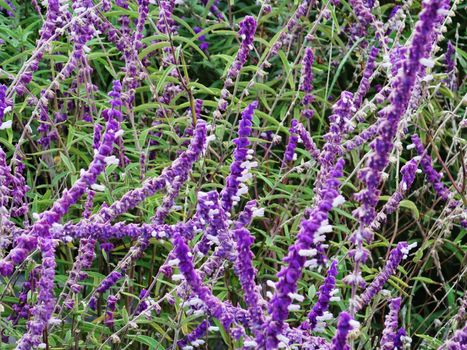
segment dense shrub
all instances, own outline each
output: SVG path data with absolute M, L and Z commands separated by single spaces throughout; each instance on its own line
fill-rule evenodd
M 279 349 L 467 349 L 466 305 L 467 157 L 465 98 L 464 5 L 441 0 L 381 4 L 372 0 L 276 2 L 140 0 L 68 0 L 26 1 L 0 0 L 0 273 L 1 349 L 219 349 L 236 348 Z

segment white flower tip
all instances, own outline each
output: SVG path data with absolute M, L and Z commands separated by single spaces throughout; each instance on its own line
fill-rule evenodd
M 279 335 L 276 335 L 277 340 L 278 340 L 286 345 L 287 344 L 290 342 L 289 338 L 288 338 L 285 336 L 281 334 L 277 334 Z
M 6 121 L 1 124 L 0 125 L 0 130 L 10 129 L 12 126 L 12 120 L 8 120 L 10 121 Z
M 256 347 L 257 345 L 257 343 L 256 342 L 252 340 L 247 340 L 249 341 L 244 341 L 244 347 Z
M 118 165 L 119 163 L 119 161 L 116 156 L 112 155 L 113 156 L 109 156 L 104 158 L 104 163 L 105 161 L 106 165 Z
M 300 305 L 296 304 L 291 304 L 287 307 L 288 311 L 294 312 L 292 311 L 299 311 L 300 309 Z
M 105 190 L 105 186 L 100 184 L 93 184 L 91 185 L 91 189 L 92 189 L 99 192 L 104 192 Z
M 433 68 L 435 64 L 433 60 L 431 59 L 425 58 L 421 58 L 419 61 L 420 64 L 424 66 L 429 68 Z
M 206 139 L 206 143 L 209 143 L 215 140 L 216 138 L 216 136 L 214 135 L 209 135 Z
M 298 252 L 300 256 L 307 257 L 312 257 L 316 255 L 317 251 L 318 250 L 311 248 L 313 249 L 302 249 Z
M 334 207 L 338 207 L 343 204 L 345 203 L 345 198 L 341 195 L 340 195 L 335 198 L 334 199 L 332 205 Z
M 181 274 L 175 274 L 173 275 L 172 276 L 172 280 L 176 282 L 179 281 L 183 280 L 184 278 L 185 277 Z
M 266 283 L 268 287 L 275 289 L 275 287 L 276 287 L 274 282 L 271 280 L 267 280 Z
M 264 217 L 265 210 L 263 209 L 265 208 L 258 208 L 253 210 L 253 217 Z
M 350 320 L 349 323 L 351 327 L 355 330 L 360 328 L 360 323 L 358 321 L 354 320 Z

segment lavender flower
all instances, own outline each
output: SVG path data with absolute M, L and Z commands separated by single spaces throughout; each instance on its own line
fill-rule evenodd
M 246 188 L 242 183 L 251 178 L 250 169 L 256 165 L 256 163 L 249 161 L 252 157 L 248 149 L 250 143 L 248 139 L 251 133 L 252 121 L 254 112 L 258 105 L 257 101 L 254 101 L 243 110 L 242 114 L 242 118 L 239 124 L 238 137 L 232 141 L 236 146 L 234 154 L 234 160 L 230 167 L 230 173 L 225 182 L 225 186 L 221 193 L 221 203 L 224 211 L 229 212 L 232 208 L 239 200 L 239 196 L 244 193 Z
M 415 133 L 412 137 L 412 141 L 418 154 L 421 158 L 421 166 L 429 182 L 432 184 L 435 191 L 443 200 L 448 200 L 451 194 L 448 188 L 441 181 L 442 175 L 433 168 L 432 161 L 431 157 L 427 154 L 419 137 Z
M 303 322 L 300 327 L 305 330 L 316 330 L 319 318 L 323 316 L 325 312 L 327 312 L 332 296 L 336 281 L 337 269 L 337 262 L 335 259 L 331 264 L 331 265 L 328 271 L 327 276 L 323 284 L 319 289 L 318 296 L 318 300 L 308 315 L 308 320 Z
M 456 90 L 457 86 L 456 77 L 456 51 L 454 46 L 451 41 L 448 41 L 447 48 L 445 55 L 446 73 L 448 74 L 448 78 L 446 80 L 450 89 L 455 90 Z
M 115 295 L 110 295 L 107 299 L 107 306 L 105 314 L 104 323 L 106 325 L 110 328 L 112 328 L 114 324 L 114 314 L 116 307 L 118 299 Z
M 446 72 L 449 73 L 453 72 L 455 68 L 455 59 L 454 61 L 455 55 L 455 48 L 451 41 L 448 41 L 446 54 L 445 55 L 446 68 Z
M 317 161 L 319 160 L 320 152 L 310 135 L 303 125 L 300 123 L 298 123 L 296 129 L 298 134 L 306 149 L 310 154 L 313 159 Z
M 467 325 L 466 325 L 461 329 L 457 330 L 452 337 L 446 343 L 442 345 L 439 349 L 446 350 L 444 349 L 451 350 L 463 350 L 465 347 L 467 343 Z
M 298 121 L 295 119 L 293 119 L 289 130 L 290 134 L 289 141 L 287 145 L 286 150 L 284 156 L 284 162 L 290 162 L 296 159 L 296 155 L 295 150 L 296 149 L 299 138 L 297 134 L 297 129 Z
M 115 135 L 119 128 L 119 123 L 113 119 L 114 113 L 110 113 L 106 132 L 103 142 L 88 169 L 82 173 L 80 179 L 71 187 L 69 191 L 65 191 L 60 199 L 56 201 L 52 208 L 41 215 L 39 220 L 35 223 L 31 229 L 32 234 L 38 238 L 38 243 L 43 259 L 41 277 L 39 283 L 39 290 L 38 301 L 32 312 L 34 319 L 28 323 L 28 330 L 18 343 L 18 349 L 28 349 L 32 346 L 37 346 L 40 342 L 40 338 L 53 312 L 54 300 L 54 280 L 56 263 L 54 258 L 55 244 L 52 238 L 51 228 L 53 224 L 57 223 L 65 214 L 70 206 L 75 203 L 83 194 L 88 187 L 95 183 L 98 175 L 104 170 L 105 164 L 104 159 L 111 153 Z M 119 81 L 114 81 L 114 92 L 119 92 L 121 87 Z M 26 248 L 26 241 L 23 240 L 16 246 L 20 248 Z
M 394 344 L 393 342 L 394 348 L 396 350 L 403 349 L 403 338 L 407 336 L 407 334 L 404 328 L 402 327 L 398 329 L 396 334 L 394 338 Z
M 236 272 L 239 277 L 244 293 L 244 298 L 249 310 L 250 316 L 252 321 L 252 325 L 254 333 L 258 334 L 259 331 L 264 322 L 264 319 L 262 310 L 258 303 L 261 298 L 255 285 L 256 270 L 253 266 L 252 259 L 254 256 L 251 250 L 251 246 L 254 240 L 254 238 L 246 228 L 234 230 L 234 235 L 237 245 L 237 249 Z
M 222 322 L 223 325 L 227 330 L 233 322 L 233 316 L 227 309 L 227 308 L 219 299 L 212 295 L 211 291 L 203 284 L 193 265 L 192 254 L 188 246 L 181 235 L 176 235 L 173 240 L 174 246 L 174 251 L 175 255 L 178 260 L 178 266 L 186 281 L 192 290 L 206 305 L 211 314 Z
M 385 267 L 383 269 L 367 288 L 363 292 L 356 300 L 356 310 L 357 312 L 367 305 L 374 296 L 380 291 L 381 291 L 384 285 L 390 277 L 390 276 L 394 274 L 401 261 L 406 258 L 409 252 L 413 245 L 409 245 L 405 242 L 400 242 L 390 253 L 388 260 Z
M 12 110 L 12 105 L 11 101 L 8 100 L 6 96 L 6 91 L 7 89 L 5 85 L 1 84 L 0 85 L 0 128 L 5 127 L 4 122 L 3 122 L 5 114 Z
M 392 213 L 398 208 L 400 203 L 404 197 L 405 193 L 409 190 L 413 183 L 418 169 L 418 164 L 420 160 L 413 158 L 404 165 L 401 169 L 402 178 L 398 187 L 395 193 L 389 198 L 387 202 L 382 209 L 378 214 L 370 225 L 370 229 L 376 230 L 380 227 L 382 223 L 386 222 L 387 215 Z
M 206 0 L 201 0 L 201 3 L 205 6 L 209 5 L 207 4 L 211 4 L 211 5 L 209 9 L 212 14 L 219 20 L 221 21 L 225 20 L 225 17 L 218 7 L 219 0 L 215 0 L 211 2 L 212 1 Z
M 367 163 L 367 167 L 361 170 L 359 174 L 360 180 L 365 184 L 367 188 L 359 193 L 356 197 L 363 205 L 354 211 L 354 215 L 360 220 L 363 225 L 368 225 L 373 219 L 375 215 L 374 208 L 378 201 L 380 191 L 378 188 L 381 181 L 381 173 L 387 165 L 389 161 L 389 155 L 393 147 L 393 139 L 397 132 L 399 121 L 402 116 L 406 111 L 415 82 L 418 73 L 422 71 L 422 63 L 431 48 L 431 43 L 423 39 L 432 35 L 435 29 L 434 27 L 437 17 L 437 10 L 443 6 L 445 0 L 437 0 L 429 2 L 424 2 L 420 18 L 416 26 L 414 35 L 411 46 L 409 50 L 409 57 L 405 60 L 400 74 L 394 83 L 394 87 L 390 96 L 390 106 L 386 108 L 385 113 L 386 119 L 380 124 L 379 135 L 372 145 L 373 152 L 370 157 Z
M 367 94 L 370 87 L 370 83 L 371 83 L 370 79 L 376 67 L 376 59 L 379 53 L 379 49 L 376 47 L 371 47 L 366 66 L 364 70 L 362 79 L 361 80 L 357 91 L 354 96 L 354 108 L 359 109 L 363 101 L 364 96 Z
M 184 338 L 183 339 L 178 341 L 177 344 L 178 345 L 180 349 L 184 349 L 184 347 L 190 344 L 191 344 L 197 347 L 205 342 L 203 341 L 198 341 L 207 333 L 210 326 L 210 322 L 207 320 L 203 320 L 193 331 Z
M 364 4 L 362 0 L 350 0 L 349 3 L 357 18 L 358 22 L 352 27 L 351 32 L 354 39 L 365 36 L 367 32 L 367 28 L 368 28 L 370 24 L 374 22 L 374 17 L 372 14 L 370 9 Z
M 302 104 L 306 109 L 302 113 L 303 116 L 309 119 L 313 117 L 314 111 L 308 107 L 313 101 L 313 95 L 311 94 L 313 87 L 312 83 L 313 79 L 313 75 L 312 68 L 314 58 L 312 48 L 306 48 L 302 62 L 301 81 L 299 89 L 305 93 L 305 94 L 302 100 Z
M 359 323 L 352 319 L 352 317 L 345 311 L 340 313 L 339 317 L 338 322 L 336 333 L 332 340 L 332 345 L 331 350 L 350 350 L 350 347 L 347 342 L 347 338 L 349 334 L 352 330 L 359 328 Z
M 249 52 L 253 47 L 253 42 L 257 24 L 256 20 L 251 16 L 247 16 L 239 23 L 240 29 L 238 33 L 241 38 L 241 45 L 237 54 L 227 74 L 227 78 L 231 80 L 235 80 L 239 74 L 241 69 L 246 62 L 248 58 Z
M 47 11 L 45 21 L 40 30 L 40 37 L 36 44 L 36 48 L 34 51 L 30 61 L 23 69 L 20 73 L 17 78 L 16 92 L 20 95 L 24 94 L 26 90 L 26 86 L 31 82 L 33 73 L 38 70 L 40 61 L 46 51 L 50 46 L 50 41 L 52 40 L 53 36 L 57 34 L 57 30 L 66 22 L 70 21 L 70 15 L 67 8 L 60 6 L 59 0 L 49 0 L 47 4 Z
M 362 146 L 364 144 L 378 135 L 379 124 L 381 123 L 381 120 L 379 120 L 364 130 L 359 134 L 355 136 L 350 140 L 347 140 L 343 145 L 343 146 L 347 151 L 351 151 L 358 147 Z
M 324 249 L 321 243 L 323 240 L 323 234 L 328 231 L 327 216 L 333 207 L 333 203 L 338 194 L 337 189 L 339 185 L 338 178 L 342 176 L 344 160 L 340 159 L 330 173 L 323 188 L 320 200 L 312 210 L 308 219 L 303 219 L 301 223 L 301 227 L 297 237 L 296 243 L 289 247 L 288 255 L 283 260 L 288 264 L 282 268 L 277 275 L 279 280 L 275 286 L 275 292 L 268 306 L 268 310 L 271 316 L 271 320 L 268 323 L 265 330 L 265 334 L 257 337 L 257 343 L 268 348 L 277 347 L 279 341 L 277 337 L 282 331 L 283 324 L 287 317 L 289 312 L 289 306 L 292 302 L 290 295 L 296 292 L 297 282 L 301 275 L 303 268 L 308 257 L 312 259 L 316 265 L 324 260 Z
M 197 40 L 200 42 L 199 46 L 201 50 L 205 51 L 203 52 L 208 52 L 209 45 L 207 41 L 205 35 L 200 35 Z M 196 34 L 200 33 L 202 30 L 200 27 L 196 26 L 193 29 Z
M 395 348 L 395 342 L 397 335 L 398 318 L 398 314 L 400 309 L 401 302 L 401 298 L 395 298 L 390 300 L 389 308 L 390 310 L 385 319 L 385 327 L 383 331 L 383 334 L 381 339 L 380 346 L 382 350 L 391 350 Z

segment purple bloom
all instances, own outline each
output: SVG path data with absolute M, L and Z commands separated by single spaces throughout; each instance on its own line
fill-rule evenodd
M 5 85 L 1 84 L 0 85 L 0 126 L 2 125 L 4 118 L 5 114 L 9 112 L 12 108 L 12 105 L 11 101 L 7 99 L 6 94 L 7 87 Z
M 448 40 L 447 49 L 445 55 L 446 73 L 448 74 L 448 78 L 446 80 L 450 89 L 455 90 L 456 90 L 457 86 L 456 77 L 456 51 L 455 47 L 450 40 L 449 42 Z
M 308 320 L 303 322 L 300 327 L 305 330 L 309 330 L 313 331 L 316 327 L 318 322 L 318 318 L 324 315 L 324 314 L 328 309 L 336 282 L 337 268 L 337 261 L 333 260 L 327 274 L 327 276 L 323 284 L 319 289 L 318 296 L 318 300 L 308 315 Z
M 389 156 L 394 146 L 393 141 L 398 129 L 400 119 L 407 110 L 418 73 L 424 74 L 423 63 L 431 49 L 432 41 L 425 39 L 432 36 L 439 20 L 437 11 L 444 6 L 445 0 L 436 0 L 424 3 L 420 18 L 416 25 L 414 34 L 409 51 L 409 57 L 403 61 L 403 67 L 395 80 L 389 97 L 390 105 L 384 109 L 382 114 L 384 118 L 379 125 L 378 136 L 371 145 L 372 151 L 367 162 L 367 166 L 360 171 L 358 176 L 365 186 L 364 190 L 360 191 L 355 197 L 362 205 L 352 213 L 361 222 L 361 230 L 372 222 L 376 214 L 375 207 L 378 202 L 380 193 L 380 184 L 382 180 L 382 173 L 389 162 Z
M 405 242 L 400 242 L 390 253 L 388 260 L 385 267 L 383 269 L 367 288 L 363 292 L 360 296 L 357 297 L 356 303 L 355 307 L 357 312 L 367 305 L 376 294 L 381 291 L 384 285 L 390 277 L 392 275 L 395 273 L 397 268 L 403 259 L 407 257 L 409 251 L 412 247 L 412 245 L 410 246 Z
M 342 175 L 344 162 L 341 158 L 337 163 L 335 167 L 331 170 L 322 190 L 320 199 L 316 205 L 311 211 L 308 218 L 302 220 L 300 229 L 295 244 L 289 247 L 288 254 L 283 260 L 287 264 L 277 273 L 278 281 L 275 286 L 275 292 L 268 306 L 268 310 L 271 316 L 271 319 L 266 326 L 264 335 L 257 337 L 257 343 L 268 348 L 277 347 L 279 341 L 277 336 L 283 333 L 283 323 L 287 319 L 289 312 L 289 306 L 292 302 L 290 295 L 296 292 L 297 284 L 308 257 L 311 258 L 311 263 L 317 265 L 325 260 L 324 253 L 324 248 L 321 243 L 325 238 L 323 233 L 328 232 L 328 226 L 327 217 L 333 206 L 333 202 L 339 194 L 337 190 L 339 185 L 339 179 Z
M 107 306 L 104 319 L 104 324 L 111 328 L 114 326 L 114 313 L 118 299 L 115 295 L 109 295 L 107 299 Z
M 401 169 L 402 178 L 396 191 L 388 200 L 384 206 L 379 214 L 378 214 L 370 225 L 370 229 L 377 230 L 387 219 L 387 214 L 391 214 L 398 208 L 400 203 L 404 197 L 405 193 L 409 190 L 413 183 L 418 169 L 418 164 L 420 160 L 413 158 L 404 165 Z
M 251 246 L 254 240 L 254 238 L 246 228 L 234 230 L 234 235 L 237 245 L 237 258 L 235 266 L 236 273 L 239 277 L 244 293 L 244 298 L 249 310 L 250 315 L 252 322 L 253 332 L 257 335 L 264 322 L 264 319 L 262 310 L 258 303 L 261 298 L 258 292 L 255 282 L 256 270 L 253 266 L 252 260 L 254 256 L 251 250 Z
M 332 345 L 331 350 L 350 350 L 350 347 L 347 342 L 347 337 L 351 331 L 357 327 L 358 323 L 352 319 L 352 317 L 345 311 L 340 313 L 339 317 L 338 322 L 336 333 L 332 340 Z
M 375 137 L 378 134 L 379 124 L 381 121 L 380 119 L 373 124 L 354 137 L 350 140 L 346 141 L 343 145 L 343 146 L 347 151 L 351 151 L 356 148 L 359 147 Z
M 456 330 L 453 336 L 444 344 L 438 349 L 447 350 L 464 350 L 467 344 L 467 325 L 465 325 L 462 329 Z
M 241 69 L 247 61 L 250 51 L 253 47 L 253 42 L 257 24 L 256 20 L 251 16 L 247 16 L 239 23 L 240 29 L 238 33 L 241 38 L 241 44 L 238 52 L 227 74 L 228 79 L 234 81 L 239 74 Z
M 177 344 L 181 350 L 182 349 L 187 345 L 193 344 L 194 341 L 198 346 L 202 344 L 196 341 L 198 341 L 198 340 L 207 334 L 210 324 L 208 320 L 203 320 L 193 331 L 181 340 L 180 339 L 177 343 Z
M 395 298 L 390 300 L 389 308 L 390 310 L 385 319 L 385 326 L 382 337 L 380 342 L 381 350 L 391 350 L 395 348 L 395 343 L 397 335 L 398 319 L 398 314 L 400 309 L 401 303 L 401 297 Z
M 296 129 L 298 134 L 306 149 L 310 154 L 313 159 L 317 161 L 319 160 L 320 152 L 310 135 L 303 125 L 300 123 L 298 123 Z
M 226 306 L 217 298 L 213 295 L 209 288 L 204 285 L 200 277 L 194 267 L 190 250 L 184 239 L 181 235 L 176 235 L 173 240 L 175 257 L 179 260 L 178 266 L 186 281 L 195 295 L 196 295 L 205 303 L 207 308 L 211 314 L 213 316 L 220 320 L 225 328 L 228 329 L 234 320 L 232 314 L 228 311 Z
M 366 66 L 364 70 L 362 79 L 361 80 L 357 91 L 354 96 L 354 108 L 359 109 L 363 101 L 364 96 L 368 93 L 370 86 L 371 81 L 370 79 L 376 67 L 376 59 L 379 53 L 379 49 L 376 47 L 371 47 Z
M 424 147 L 418 135 L 414 134 L 412 137 L 412 141 L 418 154 L 421 158 L 420 162 L 423 170 L 426 176 L 428 181 L 432 184 L 435 191 L 443 200 L 448 200 L 451 194 L 448 188 L 441 181 L 442 175 L 433 168 L 431 156 L 426 152 Z
M 297 129 L 298 121 L 295 119 L 293 119 L 289 130 L 290 134 L 289 141 L 286 148 L 284 156 L 284 162 L 290 162 L 296 159 L 295 149 L 296 149 L 299 138 L 297 134 Z
M 9 261 L 4 260 L 0 260 L 0 274 L 5 277 L 8 276 L 10 276 L 13 272 L 14 268 L 13 264 Z
M 221 203 L 224 211 L 229 212 L 232 208 L 240 199 L 240 195 L 245 192 L 246 186 L 242 184 L 252 176 L 249 171 L 256 163 L 249 161 L 252 157 L 250 150 L 248 148 L 250 144 L 248 137 L 250 136 L 252 128 L 252 120 L 254 112 L 258 105 L 257 101 L 254 101 L 245 108 L 242 113 L 242 118 L 239 124 L 238 137 L 232 141 L 236 146 L 234 153 L 234 160 L 230 167 L 230 173 L 226 179 L 224 188 L 221 193 Z
M 200 35 L 197 40 L 200 42 L 199 46 L 202 51 L 207 52 L 209 47 L 209 45 L 206 39 L 205 35 Z M 199 27 L 195 26 L 193 29 L 196 34 L 200 33 L 203 30 Z
M 207 4 L 211 4 L 211 5 L 209 9 L 212 14 L 219 20 L 221 21 L 225 19 L 225 17 L 218 7 L 219 0 L 210 1 L 208 0 L 201 0 L 201 3 L 205 6 L 209 5 Z
M 394 338 L 394 349 L 403 349 L 403 342 L 402 338 L 407 336 L 407 334 L 404 328 L 402 327 L 400 328 L 399 328 Z
M 303 116 L 309 119 L 313 117 L 314 112 L 309 106 L 313 101 L 314 97 L 311 93 L 313 88 L 312 81 L 313 83 L 313 76 L 312 67 L 314 58 L 312 48 L 306 48 L 302 62 L 301 80 L 299 89 L 305 93 L 305 94 L 302 100 L 302 105 L 306 108 L 302 113 Z
M 455 68 L 455 48 L 451 41 L 448 41 L 447 48 L 445 56 L 446 68 L 446 72 L 449 73 L 453 72 Z

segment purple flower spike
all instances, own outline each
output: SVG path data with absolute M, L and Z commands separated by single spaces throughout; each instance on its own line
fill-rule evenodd
M 331 265 L 328 271 L 327 276 L 323 284 L 319 289 L 318 296 L 318 300 L 308 315 L 308 320 L 301 324 L 301 328 L 307 330 L 316 331 L 317 325 L 320 317 L 322 317 L 328 309 L 332 296 L 336 281 L 337 272 L 337 262 L 335 259 L 331 264 Z
M 336 333 L 332 340 L 332 345 L 331 350 L 350 350 L 350 347 L 347 342 L 347 338 L 350 332 L 355 329 L 358 329 L 359 325 L 357 321 L 353 320 L 351 316 L 345 311 L 340 313 L 337 328 Z
M 379 53 L 379 49 L 376 47 L 372 47 L 369 54 L 366 66 L 364 70 L 362 79 L 361 80 L 357 91 L 354 97 L 354 105 L 356 109 L 359 109 L 363 101 L 363 99 L 368 92 L 370 87 L 370 83 L 371 83 L 370 79 L 376 67 L 376 59 Z
M 205 343 L 200 339 L 205 336 L 207 333 L 210 326 L 210 322 L 208 320 L 204 320 L 189 334 L 184 338 L 183 339 L 178 341 L 177 344 L 178 345 L 180 349 L 182 349 L 186 346 L 190 346 L 190 344 L 197 347 Z
M 236 146 L 234 153 L 234 160 L 230 167 L 230 173 L 226 179 L 225 186 L 220 194 L 222 207 L 224 211 L 229 212 L 240 199 L 240 195 L 247 192 L 247 188 L 243 183 L 252 177 L 250 169 L 256 166 L 256 162 L 251 162 L 253 152 L 248 149 L 250 142 L 248 139 L 252 130 L 252 121 L 254 112 L 258 105 L 258 101 L 254 101 L 244 109 L 239 126 L 238 137 L 232 141 Z
M 446 68 L 446 72 L 449 73 L 453 72 L 455 68 L 455 59 L 454 61 L 455 55 L 455 48 L 451 41 L 448 41 L 447 48 L 445 56 Z
M 435 191 L 443 200 L 448 200 L 451 194 L 448 188 L 441 181 L 442 175 L 433 168 L 431 156 L 427 154 L 423 145 L 418 135 L 413 134 L 412 137 L 412 141 L 418 154 L 421 158 L 421 166 L 429 182 L 432 184 Z
M 296 159 L 296 155 L 295 150 L 296 149 L 299 138 L 297 134 L 297 130 L 298 122 L 296 119 L 293 119 L 289 130 L 290 134 L 289 141 L 287 145 L 286 150 L 284 156 L 284 162 L 291 162 Z
M 404 328 L 402 327 L 400 328 L 399 328 L 395 336 L 394 341 L 394 349 L 403 349 L 403 338 L 407 336 L 407 334 Z
M 116 310 L 116 306 L 118 299 L 115 295 L 110 295 L 107 299 L 107 306 L 104 319 L 104 324 L 108 326 L 110 328 L 112 328 L 114 324 L 114 311 Z
M 406 258 L 411 248 L 417 245 L 415 244 L 409 245 L 405 242 L 400 242 L 390 253 L 388 260 L 384 268 L 372 282 L 355 301 L 355 306 L 357 312 L 367 305 L 376 294 L 381 291 L 384 285 L 390 277 L 395 273 L 397 268 L 400 264 L 402 260 Z
M 4 84 L 0 84 L 0 126 L 2 125 L 4 118 L 5 114 L 12 110 L 12 105 L 11 101 L 7 100 L 6 96 L 6 92 L 7 88 Z
M 399 297 L 390 300 L 389 309 L 390 310 L 385 319 L 385 326 L 381 340 L 380 345 L 382 350 L 393 350 L 395 347 L 395 343 L 397 335 L 398 320 L 398 316 L 401 304 L 401 298 Z
M 312 158 L 316 161 L 318 161 L 320 156 L 320 152 L 310 135 L 309 133 L 301 123 L 298 123 L 297 128 L 297 132 L 304 145 L 306 149 L 310 154 Z
M 312 48 L 306 48 L 302 62 L 301 80 L 299 89 L 305 93 L 305 94 L 302 100 L 302 105 L 306 108 L 302 113 L 303 116 L 309 119 L 313 117 L 314 111 L 308 107 L 313 101 L 314 97 L 311 93 L 313 88 L 312 81 L 313 83 L 313 74 L 312 67 L 314 58 Z
M 191 252 L 183 237 L 177 234 L 174 238 L 173 242 L 174 246 L 174 253 L 179 262 L 178 263 L 180 271 L 183 275 L 186 282 L 193 292 L 196 295 L 205 303 L 212 316 L 220 320 L 227 330 L 234 321 L 233 316 L 227 309 L 226 305 L 213 295 L 209 288 L 204 285 L 199 275 L 195 269 L 193 263 L 192 253 Z
M 209 45 L 206 39 L 205 35 L 200 35 L 197 40 L 198 40 L 200 44 L 199 45 L 200 49 L 207 53 L 209 46 Z M 196 34 L 200 33 L 202 30 L 201 28 L 196 26 L 193 29 Z
M 234 231 L 234 236 L 237 243 L 237 258 L 235 268 L 236 272 L 239 277 L 244 293 L 244 298 L 249 310 L 250 315 L 252 322 L 254 333 L 258 334 L 258 332 L 264 323 L 264 319 L 262 310 L 258 303 L 261 297 L 258 292 L 256 284 L 255 285 L 256 270 L 253 266 L 252 260 L 254 256 L 251 250 L 251 246 L 254 240 L 254 238 L 247 229 L 243 228 Z
M 465 325 L 462 329 L 456 330 L 453 336 L 444 344 L 438 349 L 443 350 L 463 350 L 466 348 L 467 342 L 467 325 Z
M 213 2 L 208 0 L 201 0 L 202 4 L 205 6 L 209 5 L 207 4 L 211 4 L 211 5 L 209 9 L 212 14 L 220 21 L 223 21 L 225 18 L 224 14 L 219 10 L 218 6 L 219 0 L 214 0 Z
M 312 267 L 321 264 L 325 261 L 324 248 L 322 243 L 325 239 L 324 233 L 329 232 L 330 226 L 327 220 L 328 214 L 333 207 L 334 200 L 338 197 L 339 178 L 343 175 L 343 167 L 344 163 L 343 159 L 339 159 L 335 167 L 331 170 L 322 190 L 320 200 L 310 212 L 307 219 L 303 219 L 300 226 L 300 230 L 297 236 L 296 243 L 289 247 L 288 254 L 283 260 L 287 264 L 277 273 L 278 281 L 275 286 L 275 292 L 268 306 L 268 310 L 271 316 L 271 320 L 268 323 L 265 329 L 265 334 L 257 337 L 257 343 L 268 348 L 274 348 L 278 346 L 279 342 L 278 336 L 283 335 L 283 325 L 288 316 L 292 300 L 291 295 L 295 294 L 299 278 L 305 265 Z
M 239 32 L 238 32 L 241 38 L 241 45 L 232 65 L 229 70 L 227 74 L 228 79 L 232 81 L 236 79 L 239 74 L 241 69 L 247 61 L 250 51 L 253 47 L 253 41 L 256 30 L 257 23 L 253 16 L 246 16 L 239 24 L 240 28 Z

